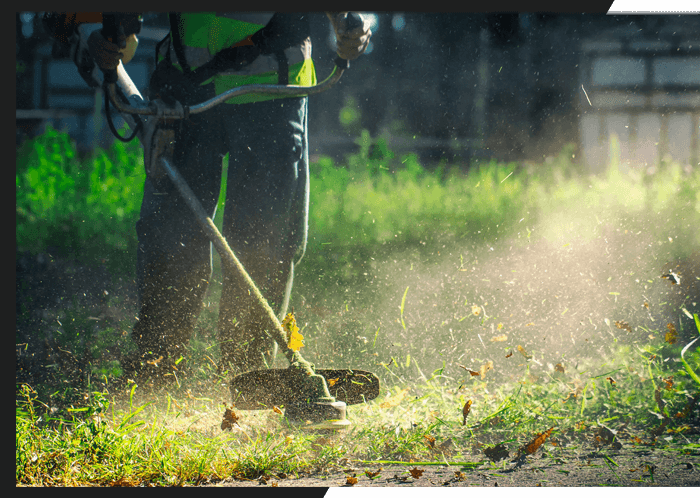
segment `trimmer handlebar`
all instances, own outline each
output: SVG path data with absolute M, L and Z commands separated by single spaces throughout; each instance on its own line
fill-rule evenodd
M 261 95 L 273 95 L 283 97 L 293 97 L 317 94 L 325 91 L 337 83 L 343 74 L 349 67 L 349 61 L 338 56 L 335 60 L 335 66 L 331 74 L 322 82 L 313 86 L 304 86 L 261 84 L 247 85 L 231 89 L 213 98 L 199 104 L 188 106 L 176 105 L 172 107 L 154 103 L 146 103 L 136 89 L 126 72 L 117 70 L 103 71 L 110 101 L 119 112 L 125 114 L 149 116 L 157 116 L 170 119 L 184 119 L 190 115 L 204 112 L 233 97 L 254 93 Z M 120 34 L 124 31 L 123 25 L 117 14 L 104 14 L 103 19 L 103 35 L 114 43 L 119 43 Z M 129 105 L 120 101 L 116 92 L 116 82 L 123 90 L 127 87 L 127 98 L 136 94 L 144 105 Z M 345 20 L 347 30 L 352 30 L 362 25 L 362 19 L 357 13 L 349 12 Z M 134 99 L 129 99 L 134 103 Z

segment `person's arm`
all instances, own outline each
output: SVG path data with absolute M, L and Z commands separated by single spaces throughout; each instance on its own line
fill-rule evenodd
M 348 12 L 325 12 L 328 17 L 335 32 L 337 41 L 337 54 L 342 58 L 348 60 L 353 60 L 359 57 L 367 48 L 372 33 L 369 26 L 369 22 L 359 14 L 355 14 L 362 20 L 362 23 L 349 29 L 346 25 Z

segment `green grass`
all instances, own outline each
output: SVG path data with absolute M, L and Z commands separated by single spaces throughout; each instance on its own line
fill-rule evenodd
M 216 319 L 219 285 L 214 281 L 188 353 L 191 370 L 170 388 L 149 395 L 140 387 L 114 388 L 120 371 L 114 351 L 129 350 L 128 323 L 94 323 L 88 310 L 62 304 L 54 336 L 59 347 L 42 382 L 16 385 L 16 484 L 21 485 L 179 485 L 347 468 L 353 460 L 379 466 L 393 462 L 446 463 L 496 473 L 507 461 L 491 461 L 483 451 L 501 444 L 512 458 L 538 435 L 553 428 L 539 452 L 556 459 L 564 449 L 602 447 L 606 453 L 617 441 L 625 447 L 658 447 L 698 456 L 700 365 L 698 297 L 693 255 L 700 246 L 700 172 L 667 163 L 654 174 L 621 173 L 615 164 L 597 177 L 580 173 L 567 150 L 547 164 L 478 164 L 466 171 L 446 164 L 431 170 L 420 165 L 415 155 L 396 156 L 362 134 L 360 152 L 338 166 L 325 157 L 312 165 L 310 239 L 306 258 L 299 267 L 292 302 L 305 339 L 304 356 L 320 367 L 361 368 L 377 372 L 383 385 L 379 400 L 348 409 L 354 425 L 345 433 L 332 436 L 294 431 L 274 412 L 239 412 L 239 427 L 229 433 L 219 428 L 228 396 L 225 377 L 217 375 Z M 52 131 L 23 146 L 17 157 L 17 250 L 84 258 L 85 264 L 108 264 L 115 272 L 133 266 L 135 239 L 133 226 L 138 215 L 143 165 L 136 148 L 118 143 L 110 150 L 79 159 L 66 135 Z M 659 277 L 670 270 L 681 272 L 681 286 Z M 677 330 L 677 341 L 667 342 L 668 323 Z M 473 401 L 464 425 L 462 411 L 467 399 Z M 122 307 L 117 296 L 109 306 Z
M 588 373 L 570 372 L 550 375 L 547 382 L 533 380 L 525 367 L 516 385 L 494 385 L 476 380 L 455 390 L 455 379 L 440 378 L 436 372 L 426 383 L 410 383 L 407 397 L 392 406 L 381 406 L 397 394 L 398 388 L 385 393 L 374 403 L 349 408 L 355 424 L 347 432 L 334 436 L 300 432 L 286 427 L 280 416 L 270 412 L 238 412 L 241 431 L 223 432 L 218 429 L 224 406 L 209 397 L 192 395 L 193 383 L 155 399 L 167 398 L 167 404 L 135 400 L 136 387 L 115 402 L 102 392 L 89 393 L 81 406 L 53 413 L 30 386 L 19 386 L 16 408 L 16 483 L 24 485 L 175 485 L 216 482 L 225 478 L 252 479 L 338 469 L 351 460 L 378 466 L 391 463 L 449 464 L 468 469 L 497 469 L 506 462 L 491 462 L 482 451 L 502 442 L 512 458 L 537 435 L 552 427 L 552 434 L 539 451 L 554 459 L 565 449 L 595 447 L 600 428 L 616 431 L 614 440 L 599 443 L 605 448 L 616 442 L 627 447 L 671 446 L 685 454 L 699 455 L 697 412 L 676 417 L 688 404 L 691 395 L 698 396 L 697 386 L 683 378 L 677 364 L 660 359 L 650 360 L 647 351 L 623 351 L 602 370 L 599 365 L 582 365 L 580 369 Z M 674 387 L 661 390 L 670 422 L 659 432 L 661 415 L 654 394 L 658 381 L 640 376 L 647 371 L 656 379 L 675 375 Z M 462 425 L 462 407 L 466 399 L 474 400 L 466 425 Z M 576 378 L 586 386 L 577 396 L 569 396 Z M 615 377 L 615 387 L 602 377 L 609 374 Z M 698 366 L 697 350 L 692 361 Z

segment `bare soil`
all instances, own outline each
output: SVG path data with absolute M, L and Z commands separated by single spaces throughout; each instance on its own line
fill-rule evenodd
M 602 486 L 625 487 L 700 487 L 700 455 L 687 455 L 666 447 L 662 449 L 628 449 L 612 452 L 587 452 L 563 451 L 555 458 L 545 453 L 532 455 L 520 460 L 508 461 L 505 466 L 486 463 L 471 469 L 458 466 L 413 464 L 407 465 L 352 465 L 334 472 L 271 476 L 250 480 L 227 480 L 206 486 L 243 487 L 288 486 L 321 487 L 456 487 L 470 486 L 485 487 L 592 487 Z M 366 472 L 371 474 L 379 472 L 376 476 L 370 477 Z M 351 484 L 353 476 L 357 483 Z

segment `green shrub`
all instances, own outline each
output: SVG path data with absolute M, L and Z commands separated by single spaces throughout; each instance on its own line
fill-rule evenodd
M 682 229 L 690 221 L 700 222 L 700 170 L 685 174 L 678 165 L 663 165 L 654 176 L 635 170 L 623 175 L 615 166 L 596 176 L 582 172 L 572 163 L 573 149 L 568 147 L 548 164 L 536 165 L 491 162 L 464 169 L 444 164 L 431 171 L 422 166 L 416 154 L 394 155 L 384 139 L 373 140 L 365 129 L 358 138 L 359 152 L 348 156 L 343 164 L 336 165 L 326 156 L 310 165 L 311 185 L 308 259 L 323 258 L 332 250 L 336 255 L 388 244 L 427 244 L 462 238 L 485 243 L 504 238 L 547 217 L 561 238 L 568 233 L 585 236 L 621 220 L 631 229 L 678 231 L 680 249 L 700 245 L 700 235 Z M 16 194 L 17 250 L 45 251 L 132 272 L 135 259 L 136 237 L 135 226 L 142 197 L 144 176 L 142 152 L 136 141 L 126 144 L 116 141 L 109 151 L 99 150 L 81 161 L 67 135 L 50 128 L 43 135 L 25 143 L 17 153 Z M 592 224 L 574 213 L 592 209 L 605 219 Z M 649 223 L 649 219 L 664 220 L 663 229 Z M 216 222 L 220 223 L 223 203 L 220 199 Z
M 86 263 L 104 263 L 112 270 L 128 272 L 133 263 L 136 247 L 135 224 L 140 209 L 144 176 L 142 151 L 136 142 L 125 144 L 116 140 L 108 151 L 96 150 L 92 155 L 80 160 L 75 147 L 66 134 L 49 127 L 44 134 L 23 144 L 17 155 L 16 190 L 16 234 L 18 251 L 48 251 L 55 255 L 73 258 Z

